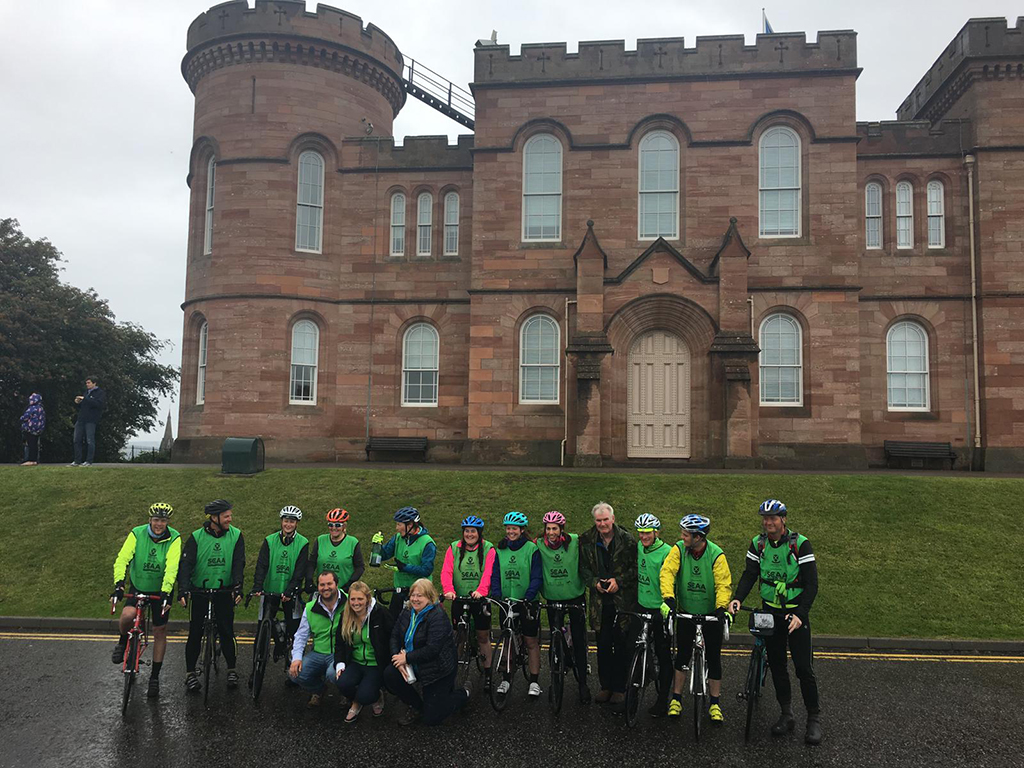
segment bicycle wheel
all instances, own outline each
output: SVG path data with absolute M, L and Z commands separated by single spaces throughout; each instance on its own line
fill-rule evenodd
M 700 737 L 706 700 L 706 668 L 703 650 L 695 646 L 690 671 L 691 687 L 693 691 L 694 730 L 695 741 L 699 741 Z
M 470 639 L 468 630 L 464 627 L 461 627 L 456 630 L 455 640 L 457 655 L 457 676 L 456 687 L 462 688 L 469 677 L 473 662 L 473 658 L 476 654 L 469 643 Z
M 501 635 L 495 649 L 492 667 L 492 675 L 489 695 L 491 704 L 496 712 L 501 712 L 506 708 L 514 677 L 514 666 L 517 662 L 515 658 L 516 649 L 513 634 L 510 630 L 504 630 Z M 498 691 L 499 685 L 507 680 L 509 689 L 503 694 Z
M 214 633 L 214 628 L 211 622 L 205 629 L 204 636 L 204 642 L 202 652 L 202 657 L 204 696 L 204 705 L 207 704 L 212 673 L 215 640 Z
M 648 659 L 648 646 L 636 648 L 632 658 L 626 683 L 625 698 L 625 717 L 627 726 L 632 728 L 636 724 L 643 700 L 647 681 L 646 677 L 649 664 Z
M 254 646 L 252 675 L 250 679 L 251 695 L 254 702 L 258 701 L 269 660 L 272 626 L 269 620 L 265 619 L 260 622 Z
M 135 679 L 137 675 L 137 670 L 140 640 L 137 634 L 131 633 L 126 651 L 124 666 L 124 685 L 122 703 L 122 716 L 126 713 Z
M 760 692 L 759 688 L 762 678 L 762 649 L 756 646 L 752 651 L 745 688 L 745 695 L 747 707 L 744 736 L 746 741 L 750 739 L 753 715 Z
M 549 691 L 549 702 L 556 714 L 560 712 L 563 703 L 564 683 L 568 658 L 568 652 L 561 631 L 556 628 L 551 633 L 549 661 L 551 679 Z

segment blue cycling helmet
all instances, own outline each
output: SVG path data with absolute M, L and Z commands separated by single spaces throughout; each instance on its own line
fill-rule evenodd
M 484 528 L 485 524 L 484 520 L 477 516 L 473 515 L 469 515 L 462 521 L 461 526 L 463 528 L 470 527 L 474 527 L 482 530 Z
M 517 511 L 512 511 L 504 516 L 503 525 L 513 525 L 522 527 L 526 527 L 528 524 L 528 519 L 526 515 Z
M 403 523 L 407 524 L 420 522 L 420 516 L 418 511 L 415 507 L 407 506 L 399 509 L 394 515 L 394 522 Z
M 708 517 L 694 514 L 683 517 L 680 521 L 680 526 L 681 530 L 692 533 L 700 534 L 706 537 L 710 528 L 710 521 Z
M 772 515 L 787 516 L 787 509 L 785 505 L 782 501 L 775 499 L 768 499 L 761 504 L 759 508 L 759 514 L 763 516 Z

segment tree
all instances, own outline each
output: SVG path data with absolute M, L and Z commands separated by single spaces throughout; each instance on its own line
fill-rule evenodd
M 115 461 L 131 436 L 152 429 L 156 421 L 157 396 L 170 393 L 179 375 L 174 368 L 157 363 L 155 357 L 167 344 L 134 323 L 117 322 L 106 301 L 92 290 L 84 291 L 60 281 L 62 254 L 46 239 L 33 241 L 22 234 L 16 219 L 0 219 L 0 393 L 0 461 L 19 460 L 22 448 L 19 419 L 32 392 L 42 394 L 48 422 L 40 443 L 44 461 L 69 461 L 73 448 L 73 425 L 78 413 L 73 398 L 84 389 L 84 378 L 94 374 L 107 394 L 107 406 L 97 433 L 96 461 Z

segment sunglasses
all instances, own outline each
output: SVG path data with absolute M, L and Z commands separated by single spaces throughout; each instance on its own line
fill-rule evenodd
M 328 523 L 328 528 L 334 529 L 337 528 L 341 528 L 345 526 L 347 524 L 343 523 Z

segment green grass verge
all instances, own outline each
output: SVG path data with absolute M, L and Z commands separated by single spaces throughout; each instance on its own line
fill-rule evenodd
M 309 537 L 325 531 L 322 514 L 338 505 L 353 513 L 349 532 L 366 542 L 377 529 L 390 532 L 392 511 L 405 504 L 417 505 L 441 550 L 459 534 L 458 521 L 471 512 L 487 520 L 487 538 L 495 539 L 504 512 L 518 508 L 536 522 L 549 508 L 563 510 L 576 533 L 590 525 L 589 508 L 600 499 L 615 505 L 619 522 L 628 527 L 641 511 L 661 516 L 667 540 L 674 541 L 680 515 L 697 511 L 712 517 L 712 538 L 725 549 L 736 582 L 742 570 L 747 542 L 758 529 L 757 504 L 768 496 L 786 501 L 792 527 L 810 538 L 817 554 L 821 588 L 812 616 L 816 633 L 847 635 L 1019 639 L 1024 614 L 1019 577 L 1024 538 L 1016 509 L 1024 491 L 1024 480 L 894 475 L 697 475 L 559 474 L 425 470 L 408 471 L 329 469 L 270 470 L 251 478 L 223 477 L 211 469 L 0 467 L 0 615 L 99 617 L 108 615 L 106 599 L 112 584 L 112 561 L 129 528 L 144 521 L 149 503 L 160 500 L 175 505 L 174 526 L 185 535 L 201 524 L 203 503 L 222 496 L 235 504 L 235 522 L 247 536 L 248 585 L 262 537 L 278 527 L 277 511 L 285 504 L 298 504 L 306 516 L 299 529 Z M 366 569 L 370 584 L 384 586 L 390 576 L 382 569 Z

